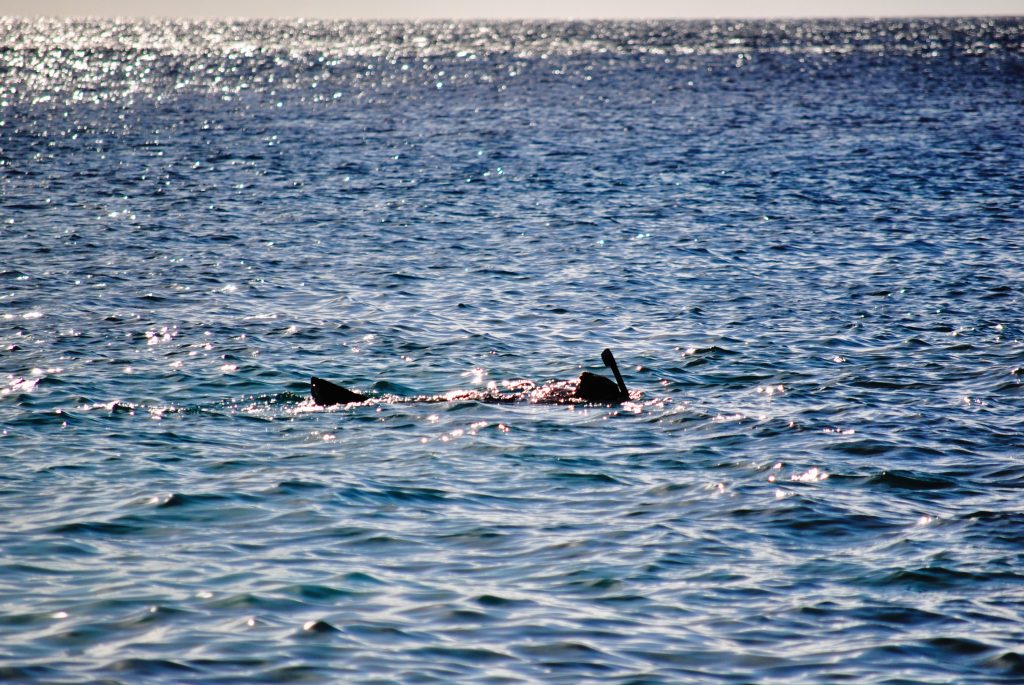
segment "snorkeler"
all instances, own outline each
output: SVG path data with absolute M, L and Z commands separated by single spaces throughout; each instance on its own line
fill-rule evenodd
M 576 381 L 555 381 L 539 385 L 526 381 L 522 381 L 508 385 L 503 389 L 492 388 L 485 391 L 461 391 L 432 396 L 415 397 L 403 401 L 442 402 L 461 400 L 473 400 L 488 403 L 507 403 L 527 401 L 532 403 L 555 404 L 618 404 L 630 399 L 630 395 L 610 349 L 605 349 L 601 356 L 603 362 L 614 373 L 615 381 L 589 372 L 583 372 Z M 314 376 L 311 380 L 311 395 L 314 402 L 322 406 L 357 403 L 367 401 L 370 397 Z

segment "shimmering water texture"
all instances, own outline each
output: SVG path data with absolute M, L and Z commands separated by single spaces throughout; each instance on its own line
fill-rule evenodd
M 999 683 L 1024 681 L 1024 23 L 1016 18 L 898 22 L 507 24 L 151 23 L 2 20 L 0 38 L 0 679 L 40 683 L 517 682 Z M 602 371 L 601 349 L 612 347 L 636 401 L 613 407 L 480 403 L 472 393 Z M 377 401 L 324 409 L 307 400 L 312 374 L 382 399 L 453 394 L 450 402 Z

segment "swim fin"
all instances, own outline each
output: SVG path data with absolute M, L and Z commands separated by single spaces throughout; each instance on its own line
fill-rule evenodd
M 313 376 L 310 383 L 312 397 L 315 403 L 322 406 L 330 406 L 338 404 L 345 404 L 365 401 L 368 397 L 323 379 Z

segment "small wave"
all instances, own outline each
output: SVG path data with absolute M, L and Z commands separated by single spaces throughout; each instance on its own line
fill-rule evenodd
M 119 538 L 131 536 L 141 532 L 142 528 L 138 525 L 113 522 L 93 521 L 86 521 L 59 525 L 52 528 L 50 532 L 61 535 L 76 535 Z
M 150 501 L 156 504 L 157 508 L 164 509 L 195 506 L 211 505 L 218 506 L 225 502 L 237 499 L 235 496 L 216 494 L 205 494 L 191 495 L 180 493 L 171 493 L 166 495 L 153 497 Z
M 56 682 L 63 677 L 60 670 L 46 666 L 38 665 L 32 666 L 0 666 L 0 681 L 8 682 L 21 683 Z
M 483 606 L 490 608 L 525 608 L 537 605 L 533 600 L 525 599 L 513 599 L 491 594 L 484 594 L 476 597 L 474 601 Z
M 953 569 L 942 566 L 931 566 L 915 569 L 900 569 L 877 578 L 869 583 L 873 585 L 909 588 L 921 591 L 934 591 L 958 588 L 965 586 L 977 586 L 993 580 L 992 574 L 981 574 Z
M 440 503 L 450 499 L 450 493 L 440 489 L 424 487 L 391 487 L 371 488 L 350 486 L 337 492 L 335 496 L 343 500 L 352 501 L 392 503 L 405 502 Z
M 430 647 L 411 650 L 412 654 L 431 660 L 440 659 L 443 663 L 452 660 L 467 663 L 489 663 L 518 660 L 511 655 L 485 648 L 463 647 Z
M 422 641 L 423 637 L 391 625 L 354 625 L 346 626 L 345 633 L 356 637 L 366 642 L 373 643 L 392 644 L 397 642 L 414 644 Z
M 897 445 L 884 441 L 876 439 L 864 438 L 866 439 L 844 441 L 836 443 L 828 444 L 825 449 L 840 452 L 857 456 L 875 456 L 885 454 L 897 449 Z
M 959 487 L 958 480 L 909 471 L 885 471 L 869 478 L 867 482 L 872 485 L 880 485 L 893 488 L 915 490 L 936 490 Z
M 607 474 L 601 473 L 586 473 L 570 471 L 559 471 L 549 474 L 549 477 L 557 480 L 584 483 L 590 483 L 602 485 L 624 485 L 625 483 Z
M 1017 677 L 1024 676 L 1024 656 L 1017 652 L 1013 651 L 1009 651 L 991 659 L 986 662 L 990 667 L 1006 672 L 1007 675 Z
M 197 669 L 173 660 L 161 659 L 128 658 L 106 664 L 103 668 L 114 673 L 131 675 L 137 677 L 182 677 L 187 674 L 196 673 Z
M 300 599 L 307 602 L 314 602 L 328 604 L 333 600 L 366 594 L 347 589 L 332 587 L 320 584 L 301 584 L 282 587 L 279 591 L 283 594 Z
M 953 637 L 941 637 L 927 640 L 928 645 L 935 648 L 941 652 L 972 656 L 993 651 L 994 647 L 973 639 Z
M 303 633 L 324 634 L 335 633 L 340 632 L 334 625 L 324 620 L 312 620 L 303 624 L 302 629 Z
M 289 495 L 303 493 L 321 492 L 329 489 L 329 486 L 322 483 L 309 481 L 292 480 L 288 481 L 284 481 L 266 491 L 271 494 Z
M 196 612 L 177 608 L 159 605 L 152 605 L 130 617 L 117 622 L 108 627 L 115 629 L 132 630 L 166 622 L 171 620 L 180 619 L 186 622 L 193 620 L 197 617 Z

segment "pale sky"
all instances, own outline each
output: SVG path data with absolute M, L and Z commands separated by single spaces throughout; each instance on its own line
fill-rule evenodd
M 832 0 L 524 0 L 489 2 L 478 0 L 435 0 L 427 3 L 410 0 L 0 0 L 0 15 L 30 16 L 223 17 L 300 17 L 336 19 L 414 19 L 447 18 L 455 19 L 592 18 L 684 18 L 821 17 L 1024 15 L 1024 0 L 860 0 L 856 2 Z

